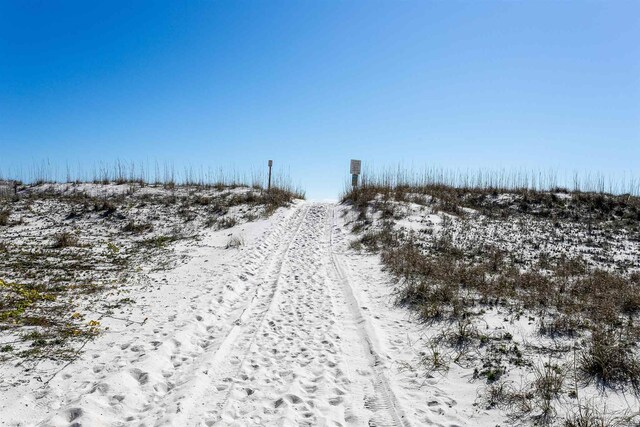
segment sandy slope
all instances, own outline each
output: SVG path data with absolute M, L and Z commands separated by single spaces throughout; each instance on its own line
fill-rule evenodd
M 341 227 L 336 205 L 302 203 L 291 209 L 278 212 L 271 220 L 244 225 L 245 246 L 239 251 L 222 249 L 227 235 L 211 232 L 199 244 L 177 247 L 188 261 L 173 270 L 149 274 L 149 290 L 140 304 L 139 323 L 111 321 L 109 334 L 89 345 L 83 358 L 67 368 L 46 385 L 29 384 L 1 395 L 0 418 L 6 425 L 241 425 L 340 425 L 367 426 L 465 425 L 473 415 L 468 400 L 462 410 L 451 396 L 417 371 L 402 369 L 398 361 L 415 362 L 415 347 L 421 338 L 420 327 L 390 302 L 388 281 L 373 261 L 344 254 L 348 237 Z M 462 399 L 472 399 L 473 392 L 461 390 Z

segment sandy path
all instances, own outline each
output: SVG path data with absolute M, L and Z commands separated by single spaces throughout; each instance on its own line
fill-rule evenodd
M 356 316 L 345 290 L 348 284 L 341 278 L 331 255 L 331 231 L 332 205 L 313 204 L 301 207 L 301 219 L 292 227 L 293 233 L 282 240 L 257 279 L 261 286 L 249 314 L 243 316 L 237 330 L 229 336 L 229 344 L 220 348 L 208 366 L 206 383 L 187 394 L 188 408 L 178 420 L 181 425 L 206 425 L 403 425 L 395 408 L 393 396 L 382 373 L 378 372 L 364 330 L 358 326 L 362 321 Z
M 222 235 L 211 234 L 198 244 L 178 248 L 186 257 L 185 264 L 175 269 L 149 275 L 151 283 L 169 283 L 150 292 L 142 308 L 149 321 L 122 329 L 122 335 L 114 334 L 91 345 L 86 356 L 49 385 L 23 401 L 27 404 L 35 400 L 40 425 L 79 425 L 272 426 L 362 426 L 463 425 L 451 413 L 452 401 L 436 390 L 425 392 L 423 379 L 411 375 L 399 376 L 393 361 L 408 349 L 399 337 L 412 325 L 401 318 L 407 312 L 396 310 L 381 296 L 389 290 L 381 271 L 344 256 L 349 234 L 340 227 L 335 204 L 302 203 L 265 223 L 262 229 L 257 225 L 247 226 L 248 241 L 241 251 L 225 251 L 221 246 Z M 9 425 L 36 425 L 30 422 Z

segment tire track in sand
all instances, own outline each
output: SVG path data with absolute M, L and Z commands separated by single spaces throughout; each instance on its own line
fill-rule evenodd
M 180 411 L 174 420 L 177 425 L 212 425 L 219 421 L 221 412 L 234 388 L 234 381 L 246 358 L 248 350 L 253 343 L 265 316 L 271 307 L 276 293 L 284 261 L 308 214 L 309 206 L 300 207 L 295 222 L 290 225 L 289 231 L 280 242 L 277 248 L 269 258 L 266 269 L 255 278 L 258 283 L 256 292 L 248 306 L 242 312 L 216 351 L 209 356 L 200 371 L 204 375 L 199 375 L 182 393 Z
M 332 209 L 330 220 L 330 237 L 329 254 L 331 265 L 336 281 L 339 283 L 351 316 L 355 321 L 357 340 L 358 338 L 360 348 L 366 350 L 364 355 L 356 351 L 352 352 L 354 358 L 366 358 L 367 363 L 372 372 L 371 376 L 358 375 L 362 369 L 354 366 L 352 376 L 358 384 L 353 387 L 363 392 L 364 407 L 371 411 L 367 426 L 387 427 L 386 426 L 407 427 L 411 426 L 404 415 L 398 400 L 394 394 L 386 376 L 382 369 L 383 364 L 375 348 L 374 342 L 367 331 L 365 316 L 362 311 L 355 296 L 344 267 L 342 265 L 338 256 L 334 251 L 334 231 L 337 225 L 335 215 L 335 209 Z
M 331 239 L 333 205 L 312 204 L 292 239 L 287 245 L 273 278 L 274 296 L 259 319 L 248 346 L 239 346 L 230 358 L 236 361 L 218 381 L 226 382 L 216 397 L 214 390 L 208 403 L 187 420 L 187 425 L 199 424 L 212 425 L 276 425 L 307 426 L 326 425 L 345 426 L 409 426 L 401 415 L 398 404 L 381 369 L 370 339 L 362 325 L 364 321 L 340 266 L 333 258 Z
M 215 413 L 219 425 L 287 425 L 296 426 L 345 425 L 345 402 L 349 394 L 349 381 L 343 373 L 341 357 L 341 318 L 334 308 L 333 299 L 327 283 L 326 267 L 328 263 L 326 231 L 327 205 L 311 204 L 305 221 L 285 256 L 277 282 L 278 288 L 270 308 L 266 312 L 254 341 L 245 355 L 226 402 L 220 413 Z

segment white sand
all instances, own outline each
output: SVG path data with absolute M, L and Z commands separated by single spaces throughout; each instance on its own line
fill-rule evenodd
M 347 253 L 348 233 L 342 229 L 339 208 L 332 204 L 300 203 L 292 208 L 279 210 L 272 218 L 221 231 L 207 231 L 200 242 L 180 242 L 175 248 L 187 261 L 172 270 L 148 273 L 150 285 L 132 296 L 138 302 L 130 318 L 138 323 L 107 319 L 102 324 L 110 329 L 86 346 L 83 356 L 57 374 L 47 385 L 34 379 L 2 392 L 0 399 L 0 418 L 2 425 L 101 426 L 137 425 L 344 426 L 496 425 L 496 418 L 474 410 L 475 387 L 463 379 L 440 389 L 437 379 L 428 379 L 418 370 L 406 369 L 417 362 L 423 327 L 409 317 L 409 311 L 392 306 L 390 281 L 381 271 L 376 257 Z M 238 250 L 223 249 L 231 234 L 242 236 L 246 244 Z M 4 367 L 2 376 L 18 374 L 20 368 Z

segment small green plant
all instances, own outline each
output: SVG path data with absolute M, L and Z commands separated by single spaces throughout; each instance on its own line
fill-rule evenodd
M 443 350 L 436 342 L 431 342 L 428 351 L 423 355 L 421 360 L 421 364 L 425 369 L 428 373 L 437 372 L 444 374 L 449 371 L 449 365 L 450 361 L 448 356 Z
M 3 302 L 3 306 L 4 310 L 0 312 L 0 321 L 5 321 L 10 320 L 16 323 L 20 321 L 22 316 L 28 308 L 41 301 L 55 301 L 56 297 L 53 295 L 45 294 L 30 286 L 14 283 L 8 283 L 0 279 L 0 289 L 6 290 L 9 294 Z
M 490 368 L 485 372 L 486 378 L 488 383 L 492 383 L 500 379 L 503 374 L 503 370 L 499 368 Z

